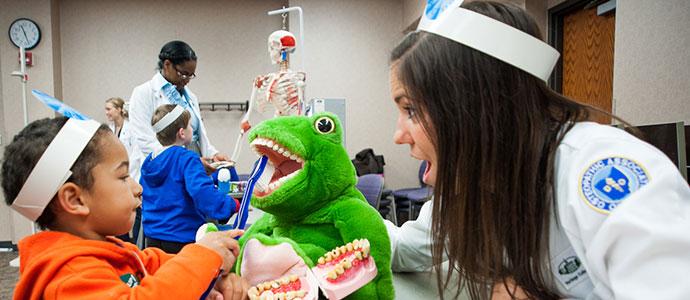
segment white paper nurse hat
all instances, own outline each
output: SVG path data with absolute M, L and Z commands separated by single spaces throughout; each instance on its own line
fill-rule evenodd
M 419 31 L 424 31 L 450 39 L 484 53 L 529 73 L 543 80 L 547 81 L 559 57 L 559 53 L 546 43 L 530 35 L 511 26 L 494 19 L 460 7 L 464 0 L 428 0 L 417 29 Z

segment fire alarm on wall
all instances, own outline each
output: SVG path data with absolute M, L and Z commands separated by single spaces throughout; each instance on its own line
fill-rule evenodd
M 26 51 L 25 54 L 25 60 L 26 66 L 33 66 L 33 59 L 32 52 Z M 21 64 L 21 55 L 19 52 L 18 56 L 18 60 L 20 61 Z

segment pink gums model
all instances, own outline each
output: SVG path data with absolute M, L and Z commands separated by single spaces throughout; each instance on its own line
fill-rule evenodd
M 341 299 L 357 290 L 375 278 L 377 274 L 377 269 L 373 257 L 369 256 L 370 250 L 369 240 L 361 239 L 336 248 L 328 252 L 318 260 L 318 264 L 311 269 L 319 283 L 321 289 L 328 299 Z

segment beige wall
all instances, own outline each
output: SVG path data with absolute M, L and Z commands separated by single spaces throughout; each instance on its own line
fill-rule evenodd
M 690 1 L 682 0 L 650 1 L 642 0 L 617 1 L 613 91 L 614 105 L 614 113 L 636 125 L 655 123 L 683 121 L 690 125 L 690 50 Z

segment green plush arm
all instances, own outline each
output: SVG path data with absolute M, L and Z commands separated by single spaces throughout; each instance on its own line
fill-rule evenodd
M 395 299 L 390 260 L 391 256 L 390 249 L 390 241 L 385 227 L 378 212 L 371 206 L 357 198 L 351 198 L 344 201 L 337 201 L 331 210 L 335 215 L 335 226 L 341 234 L 343 240 L 347 242 L 357 239 L 366 238 L 369 240 L 371 247 L 371 255 L 374 259 L 376 264 L 378 273 L 375 279 L 359 290 L 348 297 L 348 299 L 375 299 L 378 295 L 378 299 Z

